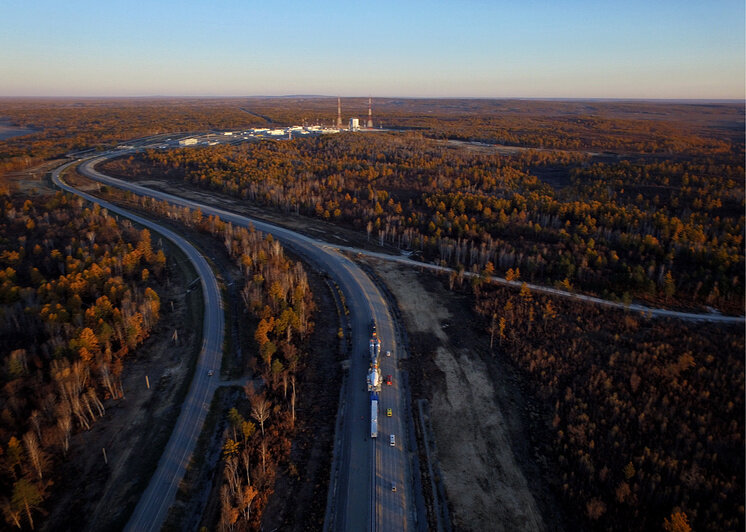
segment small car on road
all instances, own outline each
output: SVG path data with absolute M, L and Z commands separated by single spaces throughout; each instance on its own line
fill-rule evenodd
M 208 372 L 208 376 L 210 376 L 210 377 L 214 375 L 214 370 L 209 370 Z
M 396 445 L 395 440 L 395 436 L 396 435 L 392 434 L 390 436 L 390 446 L 394 446 Z
M 391 490 L 392 492 L 396 492 L 396 485 L 393 481 L 391 484 Z
M 387 375 L 386 378 L 386 384 L 390 386 L 392 385 L 392 375 Z
M 393 409 L 389 408 L 387 410 L 387 417 L 392 417 L 392 410 Z
M 391 356 L 391 351 L 389 350 L 386 351 L 386 356 L 389 357 Z

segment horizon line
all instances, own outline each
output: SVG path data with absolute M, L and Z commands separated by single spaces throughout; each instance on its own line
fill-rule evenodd
M 499 100 L 577 102 L 587 101 L 602 102 L 658 102 L 681 103 L 746 103 L 746 98 L 684 98 L 628 97 L 599 97 L 589 96 L 585 97 L 517 96 L 392 96 L 348 95 L 344 96 L 317 94 L 243 95 L 159 95 L 94 95 L 85 96 L 77 95 L 37 95 L 33 96 L 13 95 L 0 95 L 0 100 L 141 100 L 186 99 L 223 100 L 244 98 L 251 99 L 274 99 L 313 98 L 317 99 L 338 98 L 356 99 L 358 98 L 424 100 Z

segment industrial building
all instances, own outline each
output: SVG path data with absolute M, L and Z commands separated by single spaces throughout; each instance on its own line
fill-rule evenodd
M 368 102 L 368 111 L 367 122 L 364 122 L 365 126 L 361 126 L 361 122 L 359 118 L 349 118 L 349 124 L 348 131 L 360 131 L 361 127 L 369 129 L 373 129 L 372 104 L 372 98 L 369 97 Z M 338 130 L 342 130 L 341 98 L 338 97 L 337 106 L 337 113 L 336 126 Z

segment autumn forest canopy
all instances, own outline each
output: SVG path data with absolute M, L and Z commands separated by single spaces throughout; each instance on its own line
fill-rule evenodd
M 620 301 L 689 311 L 744 315 L 744 112 L 743 105 L 620 101 L 415 100 L 373 99 L 374 131 L 137 152 L 106 161 L 98 170 L 127 179 L 160 179 L 307 224 L 333 224 L 356 236 L 357 243 L 452 268 L 441 280 L 455 296 L 468 299 L 469 318 L 482 333 L 490 363 L 508 363 L 542 414 L 531 426 L 533 447 L 546 460 L 547 482 L 567 513 L 567 522 L 583 529 L 626 530 L 740 530 L 744 524 L 744 327 L 658 320 L 621 310 L 612 311 L 487 282 L 492 275 Z M 55 482 L 77 434 L 92 430 L 125 396 L 123 380 L 135 355 L 175 308 L 160 301 L 175 278 L 174 260 L 156 236 L 81 200 L 49 189 L 38 176 L 31 186 L 21 172 L 72 153 L 101 151 L 149 135 L 335 123 L 337 98 L 234 99 L 0 100 L 0 121 L 32 131 L 0 142 L 0 505 L 7 527 L 30 528 L 43 522 L 56 497 Z M 212 499 L 213 525 L 223 530 L 260 530 L 279 476 L 299 477 L 290 453 L 310 410 L 295 392 L 303 386 L 314 351 L 308 343 L 317 322 L 333 319 L 318 311 L 307 268 L 272 237 L 186 208 L 115 194 L 108 197 L 215 244 L 239 274 L 235 300 L 244 331 L 242 369 L 253 376 L 225 416 Z M 342 99 L 343 116 L 366 117 L 368 98 Z
M 627 119 L 631 110 L 621 106 L 619 119 L 529 116 L 521 120 L 514 114 L 485 117 L 475 112 L 457 119 L 450 114 L 433 119 L 393 112 L 387 125 L 414 128 L 418 131 L 331 135 L 285 142 L 267 141 L 239 145 L 145 152 L 119 164 L 143 175 L 164 175 L 287 212 L 295 212 L 354 227 L 380 243 L 422 253 L 424 259 L 467 270 L 481 271 L 490 262 L 498 275 L 519 271 L 522 279 L 590 293 L 622 301 L 640 299 L 675 306 L 702 308 L 706 305 L 738 313 L 744 296 L 743 230 L 744 226 L 743 140 L 724 125 L 707 129 L 697 121 L 707 119 L 705 111 L 678 127 L 660 119 Z M 293 123 L 287 111 L 270 121 Z M 729 121 L 739 118 L 728 106 L 723 111 Z M 109 168 L 127 174 L 114 163 Z M 509 149 L 518 144 L 532 149 Z

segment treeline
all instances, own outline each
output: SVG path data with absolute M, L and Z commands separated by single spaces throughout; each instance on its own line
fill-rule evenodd
M 493 343 L 524 376 L 532 394 L 543 409 L 542 426 L 534 428 L 535 444 L 546 461 L 548 475 L 570 515 L 583 528 L 603 530 L 658 530 L 668 521 L 667 530 L 742 530 L 744 526 L 744 339 L 742 327 L 694 324 L 650 318 L 563 299 L 532 294 L 525 284 L 521 290 L 486 284 L 474 278 L 475 307 Z M 692 527 L 669 528 L 672 522 L 687 523 Z
M 696 133 L 689 128 L 682 130 L 681 124 L 658 121 L 623 118 L 606 118 L 590 114 L 583 116 L 521 116 L 507 117 L 498 115 L 475 117 L 466 120 L 450 121 L 418 117 L 397 117 L 390 119 L 391 126 L 420 127 L 425 136 L 542 149 L 550 149 L 643 154 L 728 154 L 733 146 L 729 140 L 714 138 Z
M 351 225 L 381 243 L 422 252 L 425 259 L 458 268 L 481 271 L 491 261 L 499 275 L 518 268 L 525 280 L 585 291 L 624 301 L 639 298 L 674 305 L 709 305 L 739 313 L 744 295 L 743 217 L 744 193 L 742 162 L 732 158 L 725 163 L 706 158 L 673 162 L 646 161 L 590 164 L 587 159 L 566 153 L 528 152 L 510 156 L 452 147 L 417 137 L 382 134 L 371 135 L 339 135 L 279 142 L 267 141 L 244 145 L 148 152 L 137 157 L 108 164 L 107 169 L 121 173 L 163 174 L 292 213 L 301 213 Z M 532 172 L 549 164 L 561 168 L 569 177 L 570 185 L 555 191 Z
M 743 106 L 736 104 L 681 104 L 648 102 L 546 101 L 506 100 L 408 99 L 373 98 L 373 117 L 375 126 L 415 130 L 430 138 L 450 139 L 543 149 L 644 154 L 712 156 L 735 154 L 737 158 L 743 159 Z M 271 99 L 248 99 L 245 104 L 247 108 L 280 124 L 314 123 L 335 124 L 337 98 L 299 99 Z M 362 119 L 367 115 L 368 98 L 342 98 L 343 119 L 356 116 Z
M 33 133 L 0 142 L 0 176 L 5 173 L 30 167 L 46 159 L 63 156 L 67 153 L 94 148 L 108 148 L 130 139 L 171 132 L 205 131 L 212 129 L 229 129 L 263 124 L 263 120 L 239 110 L 239 102 L 228 100 L 68 100 L 0 100 L 0 116 L 9 119 L 13 124 L 37 130 Z
M 120 223 L 97 206 L 85 208 L 82 200 L 60 193 L 42 205 L 19 196 L 11 196 L 6 189 L 0 198 L 0 359 L 0 471 L 0 504 L 7 525 L 21 528 L 26 520 L 33 529 L 36 512 L 43 512 L 44 499 L 50 494 L 54 465 L 65 459 L 71 435 L 79 429 L 88 430 L 105 413 L 104 400 L 124 398 L 121 377 L 127 354 L 144 340 L 159 319 L 160 299 L 153 286 L 163 279 L 166 258 L 162 251 L 153 251 L 148 230 L 137 231 L 128 223 Z
M 296 406 L 300 399 L 295 393 L 306 356 L 305 344 L 313 329 L 312 317 L 315 305 L 306 274 L 300 262 L 293 262 L 286 257 L 280 243 L 269 234 L 232 225 L 215 216 L 205 216 L 199 211 L 174 206 L 148 198 L 140 198 L 141 205 L 150 212 L 155 212 L 222 239 L 227 250 L 243 274 L 242 300 L 249 317 L 258 358 L 252 359 L 248 364 L 261 378 L 263 385 L 256 388 L 250 383 L 245 389 L 245 396 L 229 413 L 230 430 L 225 439 L 221 464 L 220 515 L 218 526 L 221 530 L 260 530 L 263 508 L 273 492 L 277 468 L 286 462 L 290 452 L 296 417 Z M 291 474 L 298 473 L 290 466 Z

